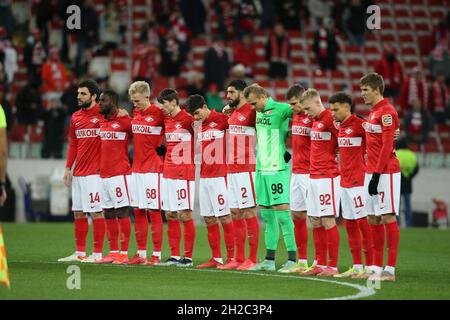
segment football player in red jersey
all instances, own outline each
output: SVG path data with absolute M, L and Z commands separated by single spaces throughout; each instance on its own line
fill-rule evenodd
M 331 110 L 325 109 L 321 101 L 318 91 L 314 89 L 308 89 L 303 94 L 300 102 L 308 115 L 314 118 L 311 134 L 310 173 L 310 180 L 307 201 L 308 215 L 313 226 L 314 244 L 317 260 L 317 265 L 305 270 L 302 274 L 307 275 L 311 275 L 332 276 L 339 273 L 337 268 L 340 238 L 335 219 L 339 212 L 340 194 L 340 176 L 337 158 L 337 139 L 338 131 L 335 124 Z M 327 254 L 328 252 L 329 258 L 327 263 Z
M 292 271 L 296 272 L 302 272 L 308 268 L 307 252 L 308 240 L 307 215 L 307 192 L 309 181 L 310 159 L 311 129 L 314 119 L 305 113 L 300 102 L 301 97 L 305 89 L 300 85 L 293 85 L 288 90 L 286 94 L 286 99 L 294 113 L 292 123 L 292 146 L 293 158 L 290 193 L 290 207 L 295 229 L 294 229 L 298 255 L 297 268 Z M 317 263 L 316 259 L 313 264 Z
M 127 263 L 131 264 L 141 264 L 156 265 L 161 262 L 161 252 L 163 233 L 163 223 L 161 213 L 161 182 L 163 166 L 163 158 L 159 151 L 162 145 L 164 137 L 164 115 L 161 109 L 150 101 L 150 87 L 148 83 L 144 81 L 136 81 L 130 85 L 128 92 L 131 100 L 134 106 L 134 110 L 132 122 L 132 127 L 134 146 L 134 151 L 130 188 L 131 206 L 134 207 L 135 225 L 135 233 L 137 245 L 137 252 L 133 258 Z M 153 248 L 153 253 L 151 259 L 147 262 L 147 249 L 148 227 L 147 212 L 151 221 L 151 225 Z
M 131 120 L 129 116 L 119 116 L 118 103 L 118 94 L 110 90 L 106 90 L 100 95 L 99 104 L 99 111 L 104 117 L 100 124 L 101 155 L 100 164 L 100 176 L 102 179 L 102 192 L 101 196 L 103 209 L 105 213 L 108 239 L 110 246 L 110 253 L 105 257 L 96 263 L 126 264 L 128 261 L 128 248 L 131 231 L 131 224 L 129 214 L 130 199 L 128 187 L 130 184 L 130 167 L 128 155 L 129 140 L 132 134 L 131 125 Z M 119 232 L 120 227 L 120 235 L 121 251 L 119 254 L 118 242 Z
M 158 101 L 166 115 L 164 122 L 166 143 L 166 155 L 164 161 L 164 166 L 162 184 L 162 198 L 163 206 L 168 224 L 168 237 L 171 253 L 171 257 L 160 265 L 174 265 L 178 267 L 193 267 L 192 259 L 196 230 L 192 212 L 194 208 L 195 186 L 194 138 L 194 131 L 193 127 L 194 119 L 190 114 L 180 108 L 179 103 L 179 96 L 177 91 L 171 88 L 168 88 L 161 91 L 158 97 Z M 184 258 L 180 257 L 181 226 L 180 221 L 184 224 Z
M 105 220 L 102 210 L 100 192 L 101 194 L 101 181 L 99 169 L 100 157 L 100 146 L 99 129 L 101 118 L 96 100 L 99 94 L 99 88 L 97 83 L 92 80 L 84 80 L 78 84 L 77 98 L 80 109 L 73 114 L 70 123 L 70 136 L 64 180 L 66 186 L 72 185 L 72 210 L 74 211 L 75 223 L 75 233 L 76 251 L 73 255 L 57 260 L 63 262 L 79 261 L 88 262 L 93 262 L 102 258 L 102 254 L 105 230 Z M 93 254 L 87 258 L 86 253 L 86 240 L 89 228 L 87 214 L 90 213 L 93 220 L 93 229 L 94 247 Z M 71 170 L 74 162 L 73 177 L 71 177 Z
M 367 166 L 368 181 L 365 209 L 369 215 L 368 219 L 371 227 L 374 244 L 373 276 L 384 281 L 395 281 L 395 269 L 397 257 L 399 240 L 399 230 L 396 218 L 399 213 L 400 191 L 400 166 L 396 156 L 394 139 L 396 130 L 399 126 L 398 114 L 388 99 L 383 97 L 384 85 L 383 77 L 376 73 L 372 72 L 363 76 L 360 80 L 361 93 L 365 103 L 371 106 L 371 110 L 368 120 L 363 124 L 366 132 Z M 388 256 L 386 267 L 382 271 L 386 233 Z
M 199 268 L 214 268 L 224 264 L 223 263 L 221 252 L 220 229 L 218 222 L 222 224 L 227 252 L 227 264 L 233 261 L 234 257 L 234 236 L 233 223 L 229 207 L 229 200 L 227 186 L 226 143 L 226 131 L 229 126 L 228 121 L 229 117 L 213 110 L 209 110 L 203 97 L 199 95 L 191 95 L 187 101 L 187 111 L 192 114 L 195 120 L 202 122 L 197 136 L 201 143 L 201 153 L 202 157 L 200 179 L 200 213 L 204 218 L 208 231 L 208 238 L 213 257 L 207 262 L 196 267 Z
M 365 136 L 365 132 L 363 124 L 366 120 L 352 113 L 353 107 L 351 96 L 343 92 L 338 92 L 330 97 L 329 101 L 331 110 L 334 118 L 339 125 L 338 143 L 340 156 L 341 190 L 341 203 L 342 215 L 345 221 L 346 230 L 348 235 L 348 241 L 353 260 L 353 265 L 348 271 L 334 276 L 340 278 L 349 277 L 356 278 L 364 273 L 362 261 L 362 246 L 364 249 L 366 267 L 372 266 L 373 245 L 372 240 L 372 236 L 367 219 L 367 213 L 364 209 L 366 199 L 365 184 L 366 172 L 365 153 L 366 149 Z

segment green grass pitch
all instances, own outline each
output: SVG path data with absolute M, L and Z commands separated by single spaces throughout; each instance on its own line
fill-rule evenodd
M 397 283 L 381 283 L 379 288 L 369 289 L 365 280 L 309 277 L 271 272 L 248 272 L 213 270 L 182 269 L 171 267 L 94 265 L 79 264 L 81 289 L 69 290 L 66 284 L 71 274 L 66 272 L 70 264 L 56 263 L 58 258 L 71 254 L 74 250 L 73 225 L 69 223 L 59 223 L 47 224 L 3 224 L 3 228 L 11 282 L 11 289 L 0 286 L 0 300 L 9 299 L 119 299 L 197 300 L 247 299 L 266 300 L 316 299 L 344 298 L 351 299 L 450 299 L 450 231 L 423 229 L 401 229 L 400 234 L 400 245 L 397 269 Z M 205 263 L 210 257 L 205 226 L 198 226 L 194 254 L 194 264 Z M 352 264 L 344 228 L 340 228 L 341 239 L 339 263 L 339 271 L 344 271 Z M 285 262 L 287 257 L 282 239 L 279 243 L 278 267 Z M 169 252 L 165 225 L 163 259 L 168 258 Z M 261 260 L 264 256 L 264 234 L 262 229 L 259 256 Z M 130 242 L 130 255 L 134 253 L 136 247 L 133 235 Z M 88 242 L 88 251 L 92 251 L 92 231 L 90 231 Z M 312 232 L 310 232 L 309 249 L 310 257 L 312 252 Z M 149 234 L 149 252 L 151 252 L 151 243 Z M 106 240 L 104 248 L 109 248 Z

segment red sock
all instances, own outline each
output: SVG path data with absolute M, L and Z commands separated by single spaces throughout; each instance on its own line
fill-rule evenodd
M 339 231 L 337 226 L 335 225 L 333 228 L 326 230 L 327 236 L 328 242 L 327 240 L 328 253 L 329 257 L 328 266 L 333 268 L 337 268 L 338 262 L 339 246 L 340 240 L 340 236 Z
M 320 266 L 326 266 L 327 264 L 327 232 L 326 232 L 324 227 L 322 225 L 321 227 L 313 228 L 313 234 L 315 251 L 315 255 L 317 259 L 317 264 Z
M 163 231 L 163 222 L 161 214 L 162 213 L 158 210 L 150 210 L 149 212 L 151 223 L 152 240 L 153 244 L 153 250 L 157 252 L 161 252 L 162 245 Z M 178 238 L 181 239 L 181 227 L 179 223 L 179 229 Z
M 233 222 L 225 224 L 222 224 L 222 225 L 224 233 L 224 236 L 227 253 L 227 262 L 234 258 L 235 236 L 235 234 L 233 226 Z M 245 250 L 244 252 L 244 258 L 245 256 Z
M 105 218 L 94 218 L 93 221 L 93 232 L 94 244 L 94 248 L 93 252 L 96 253 L 102 253 L 103 251 L 104 238 L 105 234 L 106 227 Z
M 358 226 L 358 221 L 356 220 L 345 220 L 346 232 L 347 230 L 350 251 L 352 255 L 354 265 L 360 265 L 362 264 L 361 241 L 361 235 Z
M 147 214 L 146 210 L 135 208 L 134 211 L 134 215 L 135 221 L 134 226 L 135 230 L 135 234 L 137 245 L 137 249 L 140 250 L 146 250 L 147 248 L 148 230 L 148 225 Z
M 86 216 L 82 218 L 76 218 L 74 222 L 75 231 L 75 235 L 76 251 L 82 252 L 86 252 L 86 241 L 89 228 L 88 220 Z
M 120 227 L 120 235 L 121 251 L 126 252 L 128 251 L 129 244 L 131 232 L 131 221 L 129 217 L 125 217 L 127 218 L 120 218 L 118 219 Z
M 365 260 L 365 266 L 369 266 L 373 265 L 373 239 L 371 230 L 367 220 L 367 218 L 357 219 L 359 229 L 362 236 L 363 252 L 364 250 Z
M 236 261 L 241 263 L 245 261 L 245 252 L 246 230 L 246 226 L 245 221 L 244 219 L 241 219 L 237 220 L 233 220 L 234 236 L 236 248 Z
M 306 219 L 296 219 L 294 218 L 293 220 L 295 228 L 294 230 L 295 234 L 295 238 L 298 251 L 298 259 L 307 259 L 307 252 L 308 236 L 308 232 L 307 223 Z
M 105 219 L 106 222 L 107 236 L 110 248 L 110 251 L 119 251 L 118 243 L 119 233 L 119 223 L 117 218 L 112 218 L 114 219 Z
M 257 263 L 257 255 L 259 240 L 259 223 L 257 217 L 253 217 L 251 218 L 245 219 L 247 227 L 247 233 L 249 248 L 249 258 L 252 262 Z
M 398 251 L 399 239 L 399 230 L 397 221 L 387 224 L 385 224 L 385 227 L 387 235 L 387 244 L 388 254 L 387 263 L 386 265 L 391 267 L 395 267 L 396 265 Z
M 183 222 L 184 228 L 184 257 L 187 258 L 192 259 L 193 253 L 194 244 L 195 240 L 196 232 L 195 224 L 193 219 Z
M 172 258 L 173 257 L 179 257 L 180 255 L 180 249 L 181 231 L 181 227 L 180 222 L 177 218 L 177 220 L 168 220 L 168 239 Z
M 208 228 L 207 229 L 208 233 L 208 239 L 213 256 L 213 258 L 220 258 L 222 257 L 221 253 L 220 232 L 220 228 L 218 223 L 206 227 Z
M 381 225 L 370 225 L 372 233 L 374 246 L 373 265 L 380 267 L 381 267 L 383 266 L 384 254 L 385 230 L 384 225 L 380 224 Z

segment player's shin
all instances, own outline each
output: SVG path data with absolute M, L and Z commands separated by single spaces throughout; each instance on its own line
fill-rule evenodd
M 131 231 L 131 224 L 130 217 L 123 217 L 118 219 L 120 228 L 120 238 L 121 250 L 121 254 L 127 254 L 128 252 L 129 243 L 130 239 Z
M 213 223 L 215 224 L 207 225 L 208 237 L 209 244 L 212 252 L 213 257 L 216 261 L 220 259 L 221 261 L 222 257 L 221 253 L 220 232 L 220 228 L 218 223 Z
M 134 208 L 134 220 L 135 234 L 137 245 L 138 253 L 140 257 L 146 258 L 147 243 L 148 233 L 148 226 L 147 213 L 145 209 Z
M 270 208 L 271 209 L 261 209 L 261 215 L 265 223 L 265 240 L 267 253 L 266 260 L 275 260 L 275 253 L 278 245 L 279 235 L 279 226 L 276 217 L 275 218 L 274 210 Z
M 105 218 L 101 217 L 94 217 L 93 220 L 93 231 L 94 247 L 93 251 L 94 255 L 97 255 L 97 257 L 102 257 L 104 239 L 105 235 L 106 225 Z
M 159 210 L 149 210 L 149 212 L 151 223 L 152 240 L 153 244 L 153 256 L 157 256 L 160 257 L 161 253 L 162 244 L 163 232 L 163 223 L 161 213 Z M 180 240 L 181 238 L 181 231 L 180 229 L 179 238 Z
M 294 225 L 295 239 L 297 247 L 298 255 L 298 259 L 301 260 L 307 260 L 307 252 L 308 236 L 308 232 L 307 223 L 306 219 L 299 219 L 295 218 L 293 219 Z
M 234 238 L 236 247 L 236 261 L 241 263 L 245 261 L 245 249 L 246 231 L 246 227 L 245 220 L 243 219 L 237 219 L 233 219 Z
M 346 218 L 345 223 L 347 233 L 350 251 L 353 259 L 353 265 L 362 265 L 361 241 L 361 237 L 360 232 L 358 226 L 358 221 L 356 220 L 347 220 Z
M 391 269 L 390 273 L 394 274 L 397 259 L 399 240 L 399 230 L 397 221 L 394 221 L 389 223 L 385 224 L 385 226 L 387 237 L 387 244 L 388 256 L 386 266 L 390 268 Z
M 249 259 L 255 263 L 257 262 L 257 253 L 259 241 L 259 223 L 257 217 L 253 217 L 245 219 L 247 227 L 247 234 L 249 246 Z
M 377 267 L 377 272 L 381 272 L 381 269 L 383 265 L 384 256 L 385 234 L 385 229 L 383 224 L 378 224 L 376 225 L 370 225 L 372 233 L 374 244 L 374 246 L 373 265 Z
M 313 229 L 313 237 L 314 241 L 315 255 L 317 259 L 317 265 L 320 267 L 325 267 L 327 264 L 327 235 L 324 227 L 322 226 L 315 226 Z
M 184 257 L 192 260 L 194 245 L 195 240 L 196 232 L 195 224 L 193 219 L 188 220 L 183 222 L 184 228 Z
M 168 225 L 168 240 L 171 254 L 171 258 L 172 257 L 179 259 L 180 257 L 180 251 L 181 231 L 181 227 L 180 222 L 177 218 L 173 220 L 169 220 L 167 221 Z
M 75 231 L 74 229 L 75 235 L 76 251 L 78 256 L 85 256 L 86 254 L 86 241 L 89 228 L 88 220 L 86 216 L 82 216 L 84 217 L 75 218 L 74 225 Z
M 340 236 L 339 231 L 337 225 L 334 225 L 334 226 L 326 230 L 327 238 L 327 245 L 328 253 L 329 257 L 328 266 L 332 268 L 337 268 L 338 262 L 339 246 L 340 240 Z
M 368 266 L 372 266 L 373 264 L 373 250 L 374 252 L 373 243 L 373 239 L 371 230 L 367 220 L 367 218 L 362 218 L 357 220 L 359 229 L 362 236 L 363 252 L 364 250 L 365 260 L 365 265 Z
M 113 217 L 106 217 L 106 222 L 107 236 L 110 248 L 110 253 L 118 253 L 119 249 L 118 243 L 119 235 L 119 223 L 117 218 Z
M 281 225 L 282 233 L 286 248 L 288 252 L 289 257 L 287 258 L 291 261 L 296 262 L 296 256 L 297 248 L 295 240 L 294 229 L 294 224 L 291 217 L 289 210 L 276 210 L 275 213 L 278 221 Z

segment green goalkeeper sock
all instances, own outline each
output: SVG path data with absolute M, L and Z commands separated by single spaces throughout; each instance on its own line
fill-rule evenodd
M 277 220 L 275 216 L 274 211 L 273 209 L 261 209 L 261 215 L 265 223 L 265 238 L 266 250 L 271 250 L 276 251 L 278 245 L 279 235 L 279 228 Z
M 278 210 L 280 211 L 275 211 L 275 214 L 277 219 L 281 225 L 282 232 L 285 243 L 286 248 L 288 252 L 292 252 L 292 251 L 296 252 L 297 250 L 294 231 L 294 224 L 290 214 L 290 210 Z

